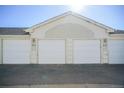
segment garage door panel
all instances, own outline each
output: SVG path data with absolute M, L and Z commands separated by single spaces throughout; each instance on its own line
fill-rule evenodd
M 74 58 L 74 63 L 77 64 L 83 64 L 96 63 L 100 63 L 100 41 L 98 40 L 74 40 L 74 45 L 73 43 L 74 47 L 73 46 L 74 50 L 74 57 L 73 60 Z
M 109 40 L 108 44 L 109 56 L 109 63 L 112 64 L 124 64 L 124 41 L 122 40 Z
M 39 40 L 39 63 L 42 64 L 64 64 L 65 62 L 65 41 L 63 40 Z
M 29 58 L 30 60 L 30 41 L 28 40 L 4 40 L 3 43 L 3 47 L 4 45 L 3 50 L 3 63 L 6 64 L 29 64 L 30 62 Z
M 42 64 L 65 64 L 65 60 L 63 59 L 51 59 L 53 58 L 48 59 L 44 58 L 46 59 L 39 59 L 39 63 Z M 61 61 L 60 62 L 60 60 L 61 60 Z
M 14 58 L 10 59 L 10 57 L 7 61 L 7 59 L 4 60 L 4 64 L 29 64 L 29 60 L 21 59 L 12 59 Z

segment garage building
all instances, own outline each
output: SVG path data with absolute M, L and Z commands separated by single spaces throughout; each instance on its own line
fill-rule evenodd
M 0 64 L 124 64 L 124 31 L 122 30 L 117 30 L 107 26 L 85 17 L 76 13 L 70 11 L 50 19 L 44 22 L 40 23 L 28 28 L 0 28 Z

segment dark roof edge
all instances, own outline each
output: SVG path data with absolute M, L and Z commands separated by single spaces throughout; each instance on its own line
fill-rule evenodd
M 27 29 L 27 27 L 0 27 L 0 35 L 29 35 L 29 33 L 24 31 L 26 30 L 24 29 Z
M 124 30 L 121 30 L 118 29 L 114 30 L 114 32 L 109 32 L 109 34 L 124 34 Z

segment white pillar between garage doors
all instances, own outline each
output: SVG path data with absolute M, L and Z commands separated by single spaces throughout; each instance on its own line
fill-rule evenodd
M 4 63 L 3 62 L 3 41 L 4 40 L 0 39 L 0 64 Z
M 73 54 L 72 56 L 73 52 L 72 54 L 73 50 L 72 46 L 73 48 L 72 42 L 73 44 L 72 39 L 66 39 L 66 47 L 65 45 L 66 49 L 65 51 L 66 51 L 65 57 L 66 55 L 65 59 L 66 57 L 66 64 L 72 64 L 73 62 Z
M 31 54 L 30 63 L 33 64 L 37 64 L 38 62 L 38 57 L 37 44 L 38 40 L 36 39 L 31 39 Z
M 101 42 L 101 64 L 104 64 L 109 63 L 108 60 L 108 40 L 106 39 L 102 39 Z

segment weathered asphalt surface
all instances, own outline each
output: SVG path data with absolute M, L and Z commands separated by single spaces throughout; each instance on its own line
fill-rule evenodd
M 81 64 L 75 65 L 69 65 L 71 64 L 65 65 L 51 65 L 39 64 L 35 65 L 31 64 L 29 65 L 0 65 L 0 86 L 7 86 L 24 85 L 34 85 L 51 84 L 107 84 L 120 85 L 124 86 L 124 65 L 120 65 L 96 64 L 85 64 L 79 65 Z

